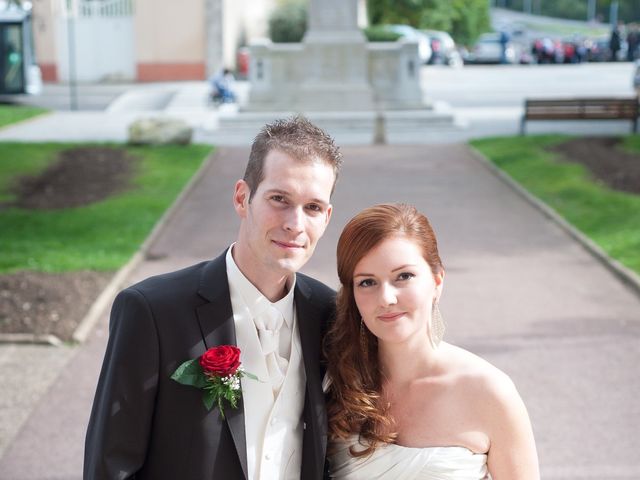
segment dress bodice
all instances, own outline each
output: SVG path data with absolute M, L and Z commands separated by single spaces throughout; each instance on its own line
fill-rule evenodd
M 477 454 L 464 447 L 453 446 L 418 448 L 406 447 L 394 444 L 385 444 L 379 447 L 369 456 L 356 458 L 351 456 L 348 448 L 358 440 L 354 436 L 350 443 L 339 443 L 334 445 L 335 449 L 330 458 L 330 472 L 331 478 L 346 480 L 480 480 L 488 479 L 487 460 L 487 454 Z

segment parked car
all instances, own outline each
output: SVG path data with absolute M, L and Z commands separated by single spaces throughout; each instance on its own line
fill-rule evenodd
M 587 50 L 587 60 L 590 62 L 601 62 L 608 61 L 610 56 L 609 42 L 609 38 L 597 38 L 595 39 L 590 39 L 586 42 Z
M 612 61 L 610 45 L 610 36 L 600 37 L 593 40 L 588 55 L 589 61 L 594 61 L 601 62 Z M 620 50 L 618 50 L 615 61 L 622 61 L 626 60 L 628 47 L 626 40 L 622 39 L 620 43 Z
M 497 32 L 482 34 L 474 45 L 467 60 L 472 63 L 502 63 L 503 59 L 503 45 L 505 46 L 504 59 L 505 63 L 516 63 L 517 57 L 514 46 L 509 40 L 504 38 L 504 34 Z
M 408 25 L 385 25 L 385 28 L 398 34 L 403 38 L 413 41 L 418 42 L 418 52 L 420 60 L 424 64 L 428 63 L 432 53 L 431 46 L 431 42 L 428 36 L 420 31 Z
M 455 67 L 463 65 L 462 58 L 457 48 L 453 39 L 449 33 L 443 31 L 429 30 L 423 30 L 421 31 L 429 37 L 432 54 L 428 63 L 431 64 L 444 64 Z

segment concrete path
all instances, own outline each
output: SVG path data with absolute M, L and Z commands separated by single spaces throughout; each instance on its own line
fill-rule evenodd
M 497 178 L 463 145 L 404 147 L 344 147 L 345 165 L 335 196 L 333 221 L 305 271 L 335 286 L 335 244 L 345 221 L 362 208 L 382 201 L 404 201 L 413 203 L 429 216 L 439 237 L 441 253 L 447 272 L 442 308 L 448 327 L 446 339 L 478 353 L 507 372 L 516 383 L 528 407 L 536 435 L 544 480 L 640 479 L 640 438 L 636 432 L 640 421 L 640 381 L 635 368 L 640 361 L 640 300 L 569 236 Z M 60 375 L 39 401 L 0 458 L 0 480 L 73 480 L 81 478 L 84 434 L 107 337 L 107 319 L 105 315 L 86 344 L 78 348 L 14 347 L 9 351 L 0 349 L 0 388 L 4 402 L 11 365 L 1 359 L 21 357 L 21 365 L 36 364 L 50 355 L 58 359 L 51 369 Z M 207 170 L 149 250 L 154 261 L 144 261 L 126 283 L 212 257 L 233 241 L 238 222 L 231 206 L 232 185 L 242 172 L 248 152 L 240 147 L 220 149 Z

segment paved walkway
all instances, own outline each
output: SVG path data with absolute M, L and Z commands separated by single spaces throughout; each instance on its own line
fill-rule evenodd
M 476 135 L 516 133 L 519 111 L 508 109 L 460 111 L 471 122 L 468 129 L 431 138 L 425 136 L 418 141 L 434 141 L 440 145 L 344 148 L 345 167 L 336 192 L 333 221 L 305 271 L 336 287 L 335 246 L 341 227 L 359 209 L 381 201 L 405 201 L 413 203 L 430 216 L 439 237 L 447 273 L 442 308 L 448 326 L 447 339 L 479 353 L 512 376 L 528 406 L 536 434 L 544 479 L 640 479 L 639 437 L 640 409 L 634 399 L 640 397 L 640 381 L 634 370 L 640 359 L 640 300 L 564 232 L 495 177 L 465 146 L 453 143 Z M 84 434 L 107 337 L 108 321 L 106 311 L 87 342 L 79 347 L 0 345 L 0 480 L 73 480 L 81 478 Z M 217 118 L 234 112 L 211 110 L 201 103 L 207 87 L 202 82 L 137 86 L 112 101 L 123 89 L 97 90 L 88 103 L 109 108 L 103 112 L 59 112 L 0 131 L 0 140 L 125 140 L 127 123 L 142 114 L 167 113 L 188 119 L 198 127 L 195 140 L 223 144 L 226 140 L 215 133 Z M 214 256 L 233 240 L 238 225 L 230 201 L 233 183 L 241 176 L 248 152 L 245 148 L 220 148 L 200 180 L 153 243 L 147 258 L 126 280 L 127 285 L 155 273 L 169 271 Z M 613 133 L 627 133 L 628 124 L 612 122 L 605 125 Z M 567 131 L 586 133 L 595 127 L 582 123 Z
M 341 228 L 353 214 L 365 206 L 384 201 L 408 201 L 429 215 L 440 240 L 441 252 L 447 271 L 442 308 L 448 327 L 446 339 L 477 352 L 510 374 L 528 405 L 538 445 L 544 479 L 640 479 L 640 442 L 636 427 L 640 424 L 640 382 L 635 367 L 640 361 L 640 300 L 577 243 L 492 174 L 464 145 L 407 147 L 345 147 L 345 167 L 334 198 L 334 219 L 305 271 L 335 286 L 335 246 Z M 32 395 L 37 398 L 17 433 L 7 444 L 0 462 L 0 480 L 73 480 L 81 478 L 84 434 L 107 337 L 106 313 L 86 344 L 75 348 L 5 346 L 0 349 L 0 387 L 3 405 L 25 384 L 39 381 L 38 373 L 50 368 L 48 384 Z M 237 223 L 230 199 L 233 183 L 241 174 L 248 152 L 242 148 L 224 148 L 211 160 L 206 171 L 153 244 L 149 256 L 129 277 L 126 283 L 212 257 L 233 241 Z M 7 379 L 19 368 L 19 381 L 8 383 Z

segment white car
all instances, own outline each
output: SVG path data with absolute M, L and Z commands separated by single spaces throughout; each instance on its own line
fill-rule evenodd
M 418 43 L 418 51 L 419 57 L 422 63 L 426 64 L 431 57 L 432 51 L 429 37 L 423 33 L 408 25 L 386 25 L 385 28 L 407 39 Z
M 503 41 L 501 38 L 501 33 L 485 33 L 480 36 L 469 55 L 468 60 L 474 63 L 502 63 L 502 58 Z M 507 41 L 505 51 L 505 57 L 506 63 L 516 63 L 516 53 L 513 45 Z

